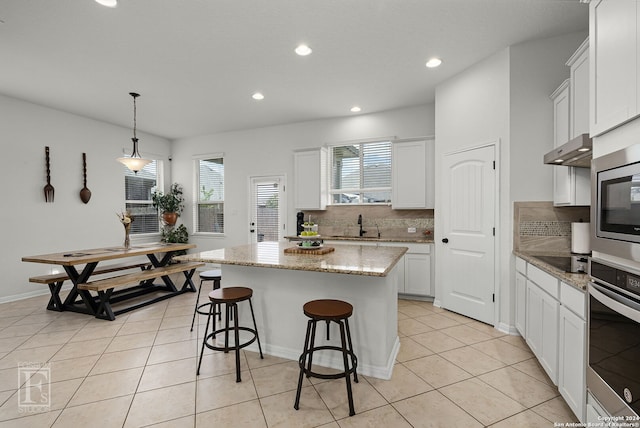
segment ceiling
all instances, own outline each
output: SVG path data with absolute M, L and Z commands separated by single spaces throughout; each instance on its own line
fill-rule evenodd
M 129 92 L 140 92 L 137 104 L 139 130 L 170 139 L 325 118 L 354 115 L 349 108 L 358 104 L 362 114 L 434 102 L 435 86 L 478 61 L 510 45 L 529 40 L 588 30 L 588 5 L 572 0 L 119 0 L 118 8 L 107 8 L 89 0 L 1 0 L 0 5 L 0 93 L 75 114 L 131 128 L 134 112 Z M 303 58 L 293 52 L 298 43 L 307 43 L 314 52 Z M 424 62 L 435 55 L 444 61 L 438 69 L 427 69 Z M 256 101 L 250 96 L 257 91 L 264 93 L 264 100 Z

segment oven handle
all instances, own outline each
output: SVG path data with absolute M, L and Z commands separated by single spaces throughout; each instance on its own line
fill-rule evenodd
M 640 304 L 634 301 L 601 286 L 593 282 L 589 282 L 589 294 L 600 302 L 614 311 L 623 315 L 628 318 L 640 323 Z

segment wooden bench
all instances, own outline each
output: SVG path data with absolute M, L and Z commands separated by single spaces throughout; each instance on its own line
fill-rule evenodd
M 149 269 L 138 272 L 115 276 L 79 284 L 77 285 L 78 290 L 98 292 L 99 305 L 96 311 L 96 317 L 105 319 L 114 320 L 116 315 L 130 311 L 170 297 L 175 294 L 187 291 L 196 291 L 191 279 L 197 268 L 204 267 L 206 263 L 194 262 L 170 264 L 166 266 Z M 170 293 L 115 311 L 111 308 L 111 304 L 151 292 L 156 291 L 168 291 Z M 186 277 L 185 282 L 181 290 L 177 290 L 168 276 L 180 272 Z M 130 285 L 138 283 L 138 285 L 124 290 L 128 294 L 111 298 L 116 288 Z M 162 278 L 167 286 L 163 287 L 153 286 L 152 279 Z
M 51 293 L 51 297 L 47 306 L 47 310 L 63 311 L 63 305 L 59 295 L 64 281 L 69 280 L 69 276 L 64 272 L 61 273 L 29 277 L 29 282 L 48 285 Z M 103 274 L 132 269 L 149 270 L 152 266 L 151 262 L 141 262 L 143 263 L 125 264 L 126 263 L 106 265 L 98 267 L 94 270 L 93 275 Z

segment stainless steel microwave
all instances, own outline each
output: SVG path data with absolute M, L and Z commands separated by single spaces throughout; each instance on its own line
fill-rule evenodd
M 593 160 L 591 169 L 592 179 L 592 202 L 591 213 L 592 235 L 592 250 L 605 257 L 609 256 L 631 262 L 640 263 L 640 143 Z

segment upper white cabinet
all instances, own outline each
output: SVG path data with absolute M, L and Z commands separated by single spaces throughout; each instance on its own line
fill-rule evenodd
M 639 112 L 638 105 L 640 94 L 637 57 L 640 49 L 639 39 L 640 35 L 637 25 L 640 20 L 640 9 L 638 0 L 598 0 L 590 2 L 590 63 L 592 74 L 590 78 L 591 93 L 590 108 L 590 131 L 591 137 L 599 135 L 637 116 Z
M 392 209 L 434 209 L 434 140 L 422 141 L 394 142 L 392 152 Z
M 587 38 L 566 63 L 570 68 L 570 78 L 563 82 L 551 96 L 554 114 L 554 147 L 557 147 L 582 134 L 589 133 L 589 43 Z M 554 206 L 583 206 L 590 205 L 590 170 L 586 168 L 561 166 L 553 166 L 554 180 Z
M 327 148 L 318 148 L 316 149 L 304 150 L 294 152 L 295 205 L 295 209 L 322 210 L 326 209 L 327 193 Z

